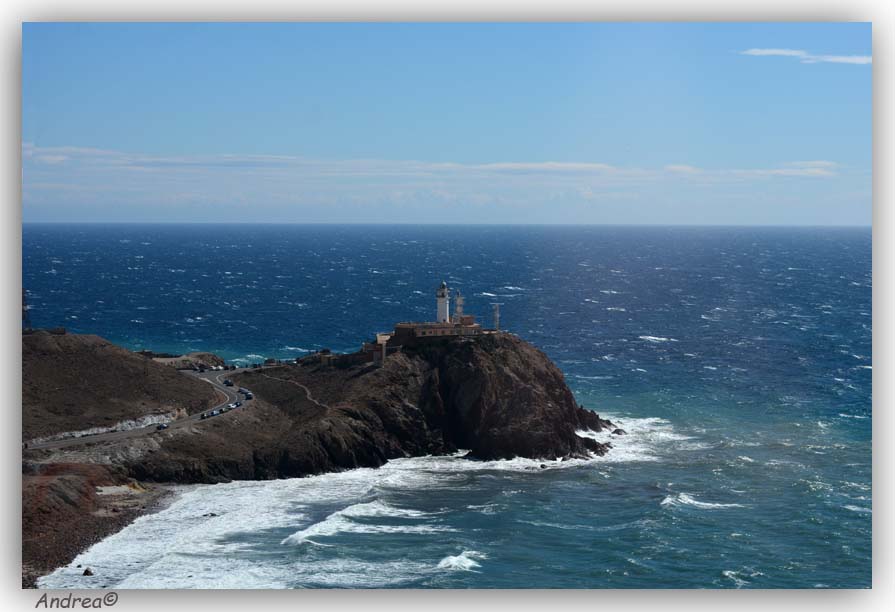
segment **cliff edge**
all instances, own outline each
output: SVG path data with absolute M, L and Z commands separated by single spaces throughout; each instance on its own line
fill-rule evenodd
M 161 437 L 158 448 L 126 463 L 134 478 L 159 482 L 217 482 L 234 479 L 265 479 L 302 476 L 359 467 L 376 467 L 393 458 L 448 453 L 467 448 L 474 459 L 494 459 L 524 457 L 549 460 L 605 454 L 610 446 L 575 434 L 579 429 L 598 431 L 613 424 L 577 404 L 560 371 L 543 352 L 509 333 L 462 339 L 429 340 L 390 356 L 382 367 L 356 362 L 349 354 L 327 366 L 312 358 L 297 364 L 249 371 L 233 376 L 236 385 L 252 389 L 256 397 L 251 406 L 198 424 L 194 433 Z

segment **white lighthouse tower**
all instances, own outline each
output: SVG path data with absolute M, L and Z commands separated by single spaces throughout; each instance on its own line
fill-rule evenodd
M 437 303 L 437 317 L 436 321 L 440 323 L 446 323 L 450 322 L 450 311 L 449 307 L 450 297 L 449 290 L 446 283 L 444 280 L 436 291 Z

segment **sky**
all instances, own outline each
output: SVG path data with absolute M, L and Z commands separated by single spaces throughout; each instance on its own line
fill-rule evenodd
M 513 223 L 777 225 L 870 225 L 872 220 L 872 72 L 870 23 L 708 24 L 135 24 L 23 24 L 22 83 L 22 193 L 24 222 Z

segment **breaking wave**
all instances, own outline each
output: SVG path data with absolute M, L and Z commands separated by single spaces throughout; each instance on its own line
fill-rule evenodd
M 367 522 L 362 519 L 386 518 L 409 519 L 422 519 L 429 515 L 420 511 L 396 508 L 376 499 L 374 502 L 355 504 L 329 515 L 323 520 L 293 534 L 282 540 L 280 544 L 297 545 L 307 542 L 319 545 L 323 544 L 309 538 L 331 536 L 343 533 L 363 533 L 367 534 L 380 533 L 428 534 L 454 530 L 450 528 L 428 524 L 404 524 L 398 525 Z
M 472 550 L 467 550 L 456 556 L 447 556 L 438 563 L 437 567 L 440 569 L 456 571 L 473 571 L 481 566 L 478 560 L 486 559 L 488 555 Z
M 609 429 L 596 432 L 589 430 L 579 430 L 575 433 L 581 437 L 589 438 L 602 443 L 609 443 L 613 446 L 605 456 L 593 458 L 593 462 L 606 463 L 613 463 L 647 461 L 658 461 L 668 454 L 687 449 L 681 444 L 694 438 L 677 432 L 669 421 L 659 418 L 626 418 L 605 414 L 601 416 L 612 421 L 615 426 L 624 430 L 625 435 L 613 435 Z
M 639 339 L 654 343 L 673 342 L 677 342 L 677 339 L 665 337 L 652 336 L 648 335 L 642 335 L 638 337 Z
M 659 505 L 668 507 L 683 506 L 688 506 L 703 509 L 713 509 L 740 508 L 745 507 L 741 504 L 733 503 L 714 503 L 698 501 L 685 492 L 672 495 L 667 495 Z

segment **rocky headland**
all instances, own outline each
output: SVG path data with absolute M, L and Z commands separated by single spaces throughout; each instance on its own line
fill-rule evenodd
M 503 333 L 466 338 L 433 339 L 403 348 L 379 367 L 350 354 L 324 360 L 317 354 L 290 365 L 235 371 L 231 376 L 236 385 L 251 389 L 256 397 L 241 408 L 207 420 L 137 438 L 49 450 L 23 450 L 23 530 L 25 562 L 34 576 L 70 561 L 84 544 L 115 530 L 146 506 L 140 495 L 165 483 L 213 483 L 239 479 L 270 479 L 296 477 L 361 467 L 378 467 L 393 458 L 468 451 L 470 461 L 520 457 L 549 460 L 606 454 L 610 445 L 575 434 L 580 430 L 600 431 L 615 425 L 577 404 L 560 371 L 545 354 L 515 335 Z M 25 436 L 72 429 L 84 430 L 147 410 L 164 411 L 177 402 L 192 414 L 220 400 L 210 384 L 92 337 L 68 336 L 63 350 L 45 337 L 35 340 L 23 335 L 23 384 L 27 398 L 24 405 Z M 67 402 L 86 388 L 91 390 L 89 410 Z M 96 495 L 103 486 L 126 495 L 113 504 Z M 91 518 L 82 522 L 91 533 L 78 537 L 77 515 Z

